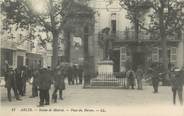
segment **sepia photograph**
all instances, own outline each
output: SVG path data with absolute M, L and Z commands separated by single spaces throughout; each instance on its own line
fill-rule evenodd
M 42 115 L 46 116 L 55 115 L 71 116 L 75 115 L 80 116 L 89 116 L 93 115 L 98 116 L 171 116 L 184 116 L 183 96 L 184 74 L 184 0 L 0 0 L 0 115 L 11 116 L 18 115 L 22 116 Z

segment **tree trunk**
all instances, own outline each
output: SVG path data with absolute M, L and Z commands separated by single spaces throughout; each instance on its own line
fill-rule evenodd
M 160 30 L 160 34 L 162 53 L 162 58 L 163 70 L 165 74 L 164 77 L 163 82 L 162 80 L 163 85 L 168 85 L 167 81 L 166 79 L 168 75 L 167 76 L 168 72 L 168 62 L 167 47 L 167 37 L 165 33 L 165 26 L 163 17 L 164 13 L 164 5 L 162 1 L 161 3 L 161 7 L 159 11 L 159 18 Z
M 65 61 L 69 63 L 70 61 L 70 54 L 71 50 L 70 52 L 71 44 L 70 32 L 68 31 L 64 31 L 64 38 L 66 43 L 65 44 L 65 54 L 64 52 L 65 56 Z
M 159 11 L 159 17 L 160 31 L 160 35 L 161 39 L 160 37 L 161 41 L 162 55 L 162 62 L 164 67 L 163 67 L 165 72 L 169 71 L 168 70 L 168 63 L 167 48 L 167 40 L 165 32 L 165 28 L 163 16 L 164 12 L 164 5 L 165 4 L 161 3 L 161 7 Z
M 53 47 L 52 52 L 52 64 L 51 65 L 52 69 L 55 69 L 59 62 L 58 51 L 58 33 L 54 32 L 52 32 L 53 38 L 52 49 Z
M 139 19 L 138 21 L 137 16 L 135 16 L 135 38 L 137 42 L 139 39 Z
M 167 42 L 166 37 L 162 37 L 162 44 L 161 42 L 162 48 L 162 55 L 163 61 L 164 71 L 166 71 L 167 73 L 168 69 L 168 60 L 167 47 Z M 165 36 L 165 35 L 164 34 L 164 36 Z
M 89 50 L 88 43 L 89 29 L 87 25 L 85 28 L 84 26 L 84 35 L 83 42 L 84 52 L 83 50 L 84 54 L 84 82 L 85 84 L 89 84 L 90 80 L 89 67 Z

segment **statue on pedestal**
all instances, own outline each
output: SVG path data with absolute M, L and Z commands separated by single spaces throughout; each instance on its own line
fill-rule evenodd
M 103 50 L 103 60 L 110 60 L 111 59 L 112 45 L 112 38 L 109 33 L 110 32 L 110 28 L 107 27 L 103 29 L 101 30 L 103 31 L 99 32 L 98 39 L 99 37 L 98 41 L 99 45 Z

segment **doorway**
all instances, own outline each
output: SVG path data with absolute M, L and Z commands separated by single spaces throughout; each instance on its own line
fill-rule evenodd
M 113 71 L 116 72 L 120 72 L 120 50 L 113 50 L 112 55 L 113 56 L 111 56 L 114 64 L 113 65 Z
M 24 57 L 22 56 L 17 56 L 17 67 L 19 67 L 23 66 L 24 61 Z
M 140 65 L 144 67 L 145 65 L 145 53 L 143 52 L 134 52 L 132 55 L 133 69 L 134 70 L 136 70 L 139 65 L 140 67 Z

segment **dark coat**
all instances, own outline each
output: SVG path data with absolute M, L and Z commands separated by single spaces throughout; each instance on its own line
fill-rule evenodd
M 172 72 L 171 74 L 170 72 L 171 84 L 172 89 L 184 90 L 183 89 L 183 83 L 184 81 L 182 72 Z
M 27 79 L 26 72 L 24 71 L 20 71 L 20 77 L 22 81 L 22 83 L 26 83 Z
M 19 89 L 23 88 L 22 87 L 23 82 L 21 77 L 20 74 L 20 70 L 18 69 L 15 70 L 15 75 L 17 87 Z
M 71 67 L 69 67 L 67 71 L 67 74 L 68 78 L 73 78 L 74 74 L 73 68 Z
M 150 71 L 150 76 L 152 80 L 152 83 L 158 83 L 159 81 L 159 77 L 158 72 L 153 69 L 153 70 Z
M 143 70 L 141 69 L 137 69 L 136 74 L 136 78 L 138 79 L 142 79 L 143 77 Z
M 78 75 L 78 70 L 76 66 L 72 67 L 73 69 L 73 75 L 75 79 Z
M 54 81 L 55 83 L 54 84 L 55 88 L 63 90 L 65 89 L 65 81 L 64 83 L 65 76 L 64 72 L 60 71 L 57 71 L 54 77 Z
M 130 85 L 135 84 L 135 80 L 136 76 L 134 71 L 133 70 L 129 70 L 126 74 L 126 78 L 128 79 L 128 82 Z
M 9 71 L 6 77 L 5 78 L 5 83 L 6 81 L 5 87 L 8 88 L 16 88 L 17 87 L 16 84 L 15 72 L 13 71 Z
M 39 74 L 38 79 L 38 85 L 39 89 L 43 90 L 47 90 L 50 89 L 52 81 L 51 76 L 50 76 L 48 71 L 46 69 L 42 69 Z
M 80 65 L 79 67 L 78 70 L 78 76 L 81 77 L 82 77 L 83 73 L 83 69 Z
M 39 79 L 39 72 L 37 71 L 36 70 L 33 74 L 33 83 L 32 81 L 33 86 L 38 86 L 39 82 L 38 83 Z
M 56 75 L 55 78 L 55 83 L 54 84 L 55 88 L 61 89 L 64 90 L 65 89 L 64 76 L 60 75 Z

